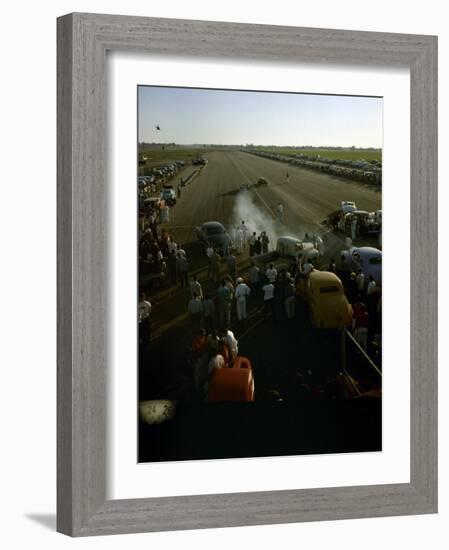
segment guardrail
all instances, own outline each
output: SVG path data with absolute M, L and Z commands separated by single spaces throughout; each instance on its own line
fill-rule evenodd
M 366 360 L 368 363 L 380 377 L 382 377 L 382 373 L 381 371 L 354 337 L 347 329 L 344 329 L 345 334 L 349 339 Z

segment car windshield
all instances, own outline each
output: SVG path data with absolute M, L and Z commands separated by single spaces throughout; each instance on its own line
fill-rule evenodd
M 380 265 L 381 263 L 381 258 L 380 256 L 378 257 L 374 257 L 370 258 L 369 263 L 373 265 Z
M 222 228 L 218 226 L 214 226 L 210 227 L 206 227 L 204 228 L 205 232 L 209 235 L 216 235 L 224 233 L 223 228 Z
M 339 293 L 339 288 L 336 286 L 324 286 L 320 288 L 320 293 L 323 294 Z

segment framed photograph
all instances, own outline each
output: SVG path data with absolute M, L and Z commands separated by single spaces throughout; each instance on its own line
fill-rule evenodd
M 437 511 L 437 86 L 436 37 L 70 13 L 58 20 L 58 531 L 74 536 L 218 527 L 426 513 Z

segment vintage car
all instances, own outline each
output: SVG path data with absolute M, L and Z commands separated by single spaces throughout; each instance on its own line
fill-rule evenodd
M 305 298 L 309 307 L 311 321 L 314 326 L 320 328 L 332 329 L 345 327 L 351 324 L 353 312 L 352 307 L 349 303 L 345 295 L 343 285 L 339 278 L 335 273 L 317 270 L 313 270 L 306 279 Z
M 232 368 L 222 368 L 216 369 L 209 384 L 207 398 L 207 402 L 250 402 L 254 401 L 254 380 L 251 363 L 248 358 L 241 356 L 237 356 Z
M 320 254 L 318 250 L 312 242 L 305 242 L 290 236 L 282 236 L 277 239 L 276 252 L 282 257 L 288 257 L 297 258 L 300 253 L 304 259 L 316 259 Z
M 160 198 L 164 200 L 168 206 L 172 206 L 176 204 L 176 194 L 172 187 L 170 186 L 164 186 L 160 193 Z
M 215 221 L 211 221 L 202 224 L 202 225 L 195 228 L 195 234 L 199 241 L 206 247 L 209 242 L 220 254 L 224 254 L 228 251 L 230 243 L 230 239 L 224 227 L 220 222 Z
M 374 212 L 369 212 L 362 210 L 355 210 L 345 215 L 345 229 L 346 233 L 351 234 L 351 224 L 354 218 L 358 219 L 357 220 L 357 234 L 364 235 L 371 233 L 377 233 L 380 229 L 380 224 L 378 221 Z
M 365 276 L 365 280 L 372 276 L 377 285 L 381 287 L 382 281 L 382 252 L 374 247 L 351 247 L 347 253 L 349 253 L 351 258 L 351 266 L 353 270 L 361 269 Z
M 268 182 L 266 178 L 262 177 L 261 177 L 257 180 L 257 184 L 255 185 L 259 186 L 264 185 L 268 185 Z
M 341 201 L 341 211 L 345 214 L 349 212 L 352 212 L 357 209 L 355 202 L 351 201 Z

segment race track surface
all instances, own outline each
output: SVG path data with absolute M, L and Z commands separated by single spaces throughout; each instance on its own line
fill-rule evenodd
M 171 211 L 169 224 L 164 225 L 174 236 L 178 243 L 185 244 L 195 240 L 194 227 L 208 221 L 218 221 L 224 224 L 228 230 L 246 217 L 245 221 L 250 228 L 259 232 L 264 229 L 272 233 L 272 241 L 281 234 L 288 234 L 302 238 L 304 231 L 318 231 L 321 222 L 329 213 L 338 209 L 342 200 L 353 200 L 359 209 L 370 211 L 381 209 L 381 193 L 368 186 L 263 158 L 239 151 L 231 152 L 214 151 L 207 155 L 209 162 L 191 182 L 182 189 L 181 197 Z M 249 191 L 240 192 L 240 186 L 244 183 L 254 186 L 260 176 L 268 180 L 268 185 L 251 187 Z M 280 201 L 283 205 L 284 211 L 282 223 L 278 220 L 277 206 Z

